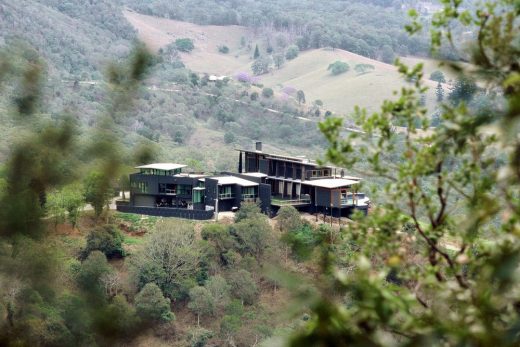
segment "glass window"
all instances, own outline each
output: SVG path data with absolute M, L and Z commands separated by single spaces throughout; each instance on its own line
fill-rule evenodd
M 220 199 L 231 198 L 233 197 L 231 186 L 220 186 L 219 189 L 219 197 Z
M 177 193 L 178 195 L 182 195 L 186 196 L 187 195 L 191 195 L 192 193 L 192 189 L 191 185 L 184 185 L 181 184 L 177 185 Z
M 244 187 L 242 190 L 242 198 L 245 199 L 256 198 L 256 187 Z
M 194 203 L 203 203 L 204 201 L 204 190 L 193 190 L 193 194 L 192 201 Z

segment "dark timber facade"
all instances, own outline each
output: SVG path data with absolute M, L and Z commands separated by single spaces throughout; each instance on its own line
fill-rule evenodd
M 360 210 L 366 214 L 370 203 L 368 198 L 362 193 L 357 192 L 356 188 L 361 179 L 356 177 L 346 176 L 344 169 L 331 166 L 321 166 L 314 162 L 303 157 L 293 157 L 263 152 L 262 144 L 258 142 L 255 150 L 239 150 L 238 169 L 240 177 L 254 178 L 260 183 L 268 184 L 271 189 L 271 203 L 273 211 L 284 205 L 291 205 L 301 210 L 305 210 L 312 213 L 324 213 L 336 216 L 348 216 L 355 210 Z
M 355 209 L 366 213 L 369 207 L 369 200 L 355 188 L 361 179 L 345 176 L 343 169 L 330 166 L 321 166 L 316 163 L 302 157 L 291 157 L 262 152 L 262 143 L 256 143 L 256 150 L 239 150 L 238 173 L 225 173 L 215 176 L 181 172 L 185 165 L 166 163 L 149 164 L 137 167 L 139 172 L 130 175 L 131 190 L 129 201 L 117 201 L 117 210 L 123 212 L 194 219 L 212 219 L 217 212 L 238 210 L 243 202 L 254 202 L 260 205 L 262 212 L 273 215 L 281 206 L 288 205 L 313 213 L 322 213 L 335 216 L 349 216 Z
M 250 202 L 259 203 L 264 213 L 269 212 L 270 200 L 270 188 L 264 184 L 241 178 L 235 175 L 226 175 L 212 176 L 201 174 L 183 173 L 182 169 L 185 165 L 169 163 L 156 163 L 137 167 L 139 172 L 130 175 L 130 201 L 117 201 L 117 210 L 123 212 L 172 217 L 177 217 L 200 220 L 213 218 L 215 212 L 239 210 L 242 202 Z

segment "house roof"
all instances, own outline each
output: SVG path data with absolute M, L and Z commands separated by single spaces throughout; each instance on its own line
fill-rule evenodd
M 342 179 L 335 178 L 337 179 L 320 179 L 301 182 L 303 184 L 316 187 L 327 188 L 331 189 L 349 186 L 360 183 L 356 180 Z
M 178 164 L 172 163 L 155 163 L 151 164 L 143 165 L 135 167 L 137 169 L 153 169 L 169 171 L 186 167 L 187 165 Z
M 243 187 L 249 187 L 258 186 L 259 184 L 254 182 L 243 179 L 238 177 L 232 176 L 221 176 L 217 177 L 207 177 L 218 181 L 218 185 L 229 185 L 236 184 Z M 201 181 L 206 179 L 200 179 Z
M 262 178 L 267 177 L 267 174 L 262 173 L 258 172 L 250 172 L 246 173 L 242 173 L 242 175 L 244 175 L 252 177 Z

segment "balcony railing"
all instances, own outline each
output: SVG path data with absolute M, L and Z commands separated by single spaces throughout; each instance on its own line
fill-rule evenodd
M 221 193 L 223 194 L 219 194 L 219 199 L 230 199 L 234 198 L 234 194 L 230 193 Z

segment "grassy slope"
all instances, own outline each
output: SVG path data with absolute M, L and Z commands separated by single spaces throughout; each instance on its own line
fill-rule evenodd
M 375 112 L 384 99 L 392 97 L 393 90 L 399 89 L 404 83 L 394 66 L 342 50 L 319 49 L 303 52 L 296 59 L 287 62 L 285 66 L 267 75 L 262 76 L 261 83 L 279 90 L 283 86 L 291 86 L 305 92 L 308 103 L 320 98 L 325 103 L 325 108 L 340 114 L 349 114 L 356 104 Z M 153 49 L 157 49 L 170 43 L 180 37 L 188 37 L 194 39 L 196 49 L 191 54 L 182 54 L 182 59 L 189 68 L 198 72 L 231 75 L 239 71 L 250 71 L 251 53 L 239 47 L 240 38 L 243 36 L 254 41 L 253 33 L 246 28 L 237 26 L 202 26 L 189 23 L 152 17 L 125 10 L 124 15 L 138 31 L 139 37 Z M 349 72 L 338 76 L 332 76 L 327 70 L 328 65 L 337 60 L 348 62 L 351 68 Z M 353 71 L 354 66 L 361 63 L 374 65 L 375 69 L 371 72 L 360 75 Z M 410 63 L 425 62 L 427 75 L 434 70 L 434 61 L 407 57 L 406 61 Z M 435 83 L 426 81 L 430 89 L 427 95 L 427 105 L 433 109 L 435 101 Z M 218 54 L 217 47 L 224 44 L 230 47 L 230 54 Z

